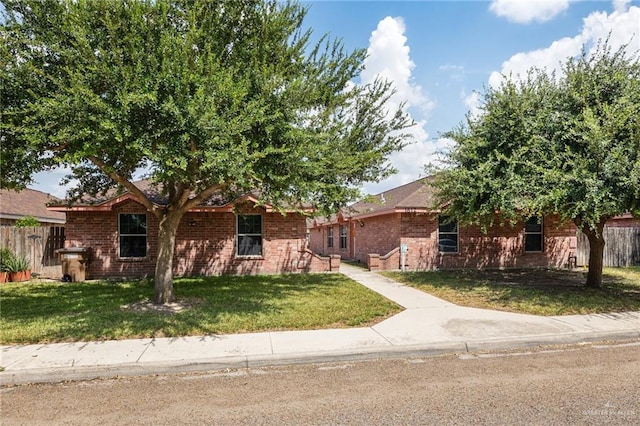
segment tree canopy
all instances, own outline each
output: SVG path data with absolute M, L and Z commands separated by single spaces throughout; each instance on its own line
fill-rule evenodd
M 485 89 L 480 115 L 467 117 L 466 123 L 444 135 L 457 142 L 445 159 L 446 169 L 437 175 L 434 185 L 438 188 L 439 202 L 446 205 L 449 213 L 468 223 L 492 224 L 498 210 L 504 219 L 513 222 L 525 218 L 558 213 L 562 219 L 572 221 L 588 236 L 591 246 L 587 286 L 599 286 L 601 282 L 603 238 L 602 231 L 605 223 L 613 216 L 640 210 L 640 65 L 637 56 L 629 56 L 626 45 L 613 51 L 607 41 L 599 43 L 591 53 L 584 49 L 579 57 L 568 59 L 559 73 L 550 73 L 534 68 L 523 79 L 506 78 L 499 87 Z
M 277 207 L 310 204 L 323 211 L 334 211 L 357 196 L 360 183 L 382 179 L 393 172 L 387 157 L 404 146 L 409 136 L 402 130 L 412 124 L 402 109 L 387 111 L 387 102 L 394 89 L 382 79 L 366 85 L 356 84 L 367 52 L 363 49 L 347 52 L 340 41 L 322 37 L 318 43 L 311 44 L 312 31 L 302 28 L 306 9 L 297 3 L 255 0 L 220 2 L 202 0 L 107 0 L 101 1 L 5 0 L 0 52 L 1 150 L 2 187 L 20 188 L 30 183 L 34 173 L 54 166 L 70 166 L 78 183 L 70 195 L 97 194 L 118 185 L 135 194 L 160 221 L 159 265 L 162 261 L 170 265 L 156 267 L 156 302 L 172 300 L 171 271 L 172 239 L 182 214 L 217 192 L 235 196 L 258 188 L 261 201 Z M 140 168 L 167 193 L 167 205 L 155 205 L 131 181 Z

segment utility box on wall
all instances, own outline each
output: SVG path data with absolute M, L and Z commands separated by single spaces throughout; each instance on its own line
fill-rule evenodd
M 70 248 L 65 248 L 57 250 L 57 252 L 60 256 L 61 263 L 62 265 L 63 281 L 78 282 L 86 280 L 86 269 L 89 258 L 89 249 L 82 247 L 72 247 Z

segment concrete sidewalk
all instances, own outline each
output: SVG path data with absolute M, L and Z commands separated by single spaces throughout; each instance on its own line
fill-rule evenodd
M 460 307 L 360 268 L 342 264 L 341 272 L 404 307 L 404 311 L 371 327 L 304 331 L 270 332 L 233 335 L 137 339 L 131 340 L 9 346 L 1 346 L 0 364 L 5 370 L 0 373 L 0 385 L 77 380 L 128 375 L 169 373 L 291 364 L 395 357 L 424 356 L 447 353 L 456 353 L 611 340 L 640 339 L 640 312 L 543 317 L 472 308 Z

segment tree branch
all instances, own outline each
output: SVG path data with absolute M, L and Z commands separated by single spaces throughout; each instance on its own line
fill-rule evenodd
M 121 185 L 138 198 L 141 204 L 142 204 L 157 217 L 159 218 L 162 210 L 162 207 L 152 202 L 147 195 L 131 182 L 111 170 L 109 166 L 95 156 L 87 156 L 88 159 L 115 182 Z
M 228 184 L 219 184 L 210 186 L 202 191 L 196 196 L 188 201 L 184 204 L 185 208 L 188 210 L 201 204 L 209 198 L 215 193 L 222 190 L 228 186 Z

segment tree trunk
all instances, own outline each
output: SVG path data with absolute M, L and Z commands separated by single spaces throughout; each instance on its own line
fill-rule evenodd
M 602 284 L 603 262 L 605 243 L 603 233 L 604 221 L 596 226 L 595 230 L 585 227 L 584 227 L 582 231 L 587 237 L 590 245 L 589 258 L 589 265 L 586 284 L 586 287 L 593 288 L 600 288 Z
M 160 218 L 158 236 L 158 252 L 155 270 L 154 299 L 154 304 L 164 304 L 174 302 L 175 298 L 173 290 L 173 258 L 175 247 L 175 240 L 177 229 L 183 214 L 178 212 L 166 213 Z

